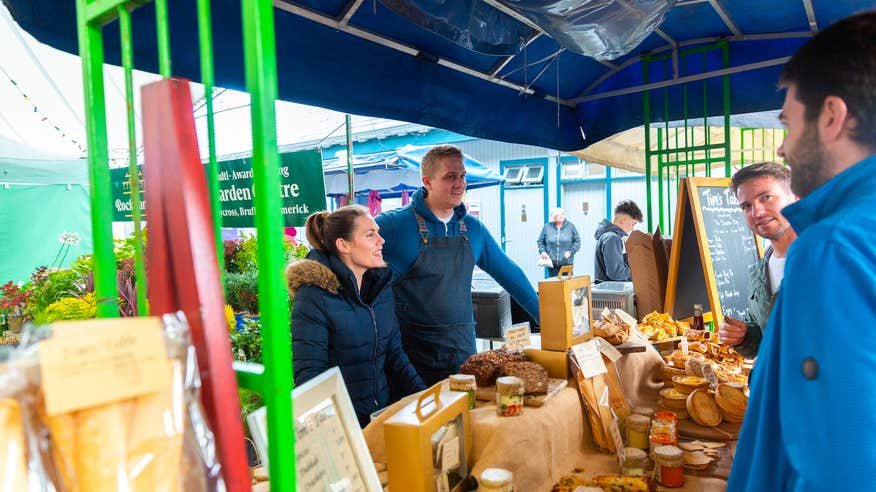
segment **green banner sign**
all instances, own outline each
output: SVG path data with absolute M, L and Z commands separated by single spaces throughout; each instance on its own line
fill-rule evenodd
M 323 177 L 321 153 L 318 149 L 282 154 L 280 158 L 281 162 L 279 167 L 281 207 L 286 227 L 303 226 L 308 215 L 326 208 L 325 186 Z M 218 162 L 219 197 L 223 227 L 255 227 L 254 218 L 252 164 L 252 158 L 245 158 Z M 127 168 L 111 169 L 111 176 L 113 191 L 113 221 L 132 221 L 129 175 Z M 142 194 L 143 186 L 141 182 L 141 211 L 145 214 L 145 200 Z

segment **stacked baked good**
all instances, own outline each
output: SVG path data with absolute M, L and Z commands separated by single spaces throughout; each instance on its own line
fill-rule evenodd
M 534 362 L 508 362 L 504 364 L 503 373 L 507 376 L 516 376 L 524 381 L 524 394 L 543 394 L 548 392 L 548 374 L 546 369 L 542 366 Z
M 680 335 L 685 330 L 690 326 L 685 322 L 674 320 L 667 313 L 660 313 L 653 311 L 644 317 L 637 326 L 648 339 L 655 342 Z
M 475 375 L 477 386 L 482 388 L 495 385 L 496 379 L 504 375 L 504 368 L 507 363 L 514 362 L 525 362 L 527 361 L 524 355 L 520 353 L 507 351 L 503 349 L 498 349 L 472 355 L 460 366 L 459 373 L 464 374 Z

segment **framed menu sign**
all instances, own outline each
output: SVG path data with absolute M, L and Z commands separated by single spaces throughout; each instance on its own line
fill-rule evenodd
M 339 369 L 335 366 L 292 391 L 294 420 L 297 490 L 309 492 L 378 492 L 382 489 Z M 266 410 L 264 406 L 247 417 L 249 427 L 266 469 L 268 452 Z

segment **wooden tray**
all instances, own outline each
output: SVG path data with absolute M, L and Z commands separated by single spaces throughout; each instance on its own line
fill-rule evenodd
M 678 345 L 682 338 L 680 335 L 675 337 L 671 337 L 660 341 L 651 342 L 654 347 L 661 355 L 665 353 L 671 353 Z
M 683 470 L 684 474 L 702 477 L 708 477 L 726 480 L 728 479 L 732 465 L 733 458 L 733 454 L 731 450 L 733 443 L 728 443 L 727 446 L 715 449 L 719 454 L 719 459 L 711 466 L 704 470 L 695 470 L 687 468 Z M 690 442 L 695 439 L 690 439 L 682 438 L 679 442 Z
M 729 423 L 725 422 L 716 427 L 707 427 L 699 425 L 691 419 L 686 419 L 678 421 L 678 430 L 680 436 L 698 439 L 724 442 L 738 439 L 741 426 L 740 424 Z
M 568 385 L 568 380 L 564 379 L 549 378 L 548 383 L 548 389 L 547 393 L 538 395 L 524 395 L 524 405 L 538 407 L 542 406 L 552 397 L 558 393 Z M 496 399 L 496 389 L 494 385 L 489 387 L 477 388 L 475 395 L 477 400 L 482 401 L 490 401 L 495 403 Z

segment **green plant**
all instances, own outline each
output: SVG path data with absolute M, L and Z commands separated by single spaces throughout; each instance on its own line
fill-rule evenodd
M 31 295 L 28 301 L 28 306 L 34 314 L 41 313 L 51 304 L 65 297 L 77 297 L 83 295 L 82 289 L 84 282 L 83 276 L 69 269 L 51 271 L 39 267 L 33 275 L 29 288 Z
M 63 320 L 74 320 L 91 319 L 96 316 L 96 305 L 93 293 L 89 293 L 81 298 L 70 297 L 64 298 L 49 305 L 39 318 L 35 321 L 39 324 Z
M 246 311 L 253 314 L 258 312 L 258 271 L 245 271 L 240 273 L 228 273 L 225 277 L 225 283 L 226 301 L 234 308 L 236 312 Z
M 258 270 L 258 247 L 256 235 L 245 235 L 241 241 L 239 241 L 237 250 L 234 254 L 232 261 L 232 267 L 235 271 L 243 273 Z
M 138 239 L 133 233 L 124 239 L 114 238 L 114 250 L 116 261 L 120 262 L 125 259 L 133 259 L 135 255 Z M 147 241 L 146 227 L 141 230 L 143 239 L 142 243 L 145 252 Z
M 233 356 L 237 360 L 258 363 L 262 363 L 262 348 L 261 325 L 260 321 L 249 318 L 246 318 L 240 331 L 235 330 L 230 334 Z

